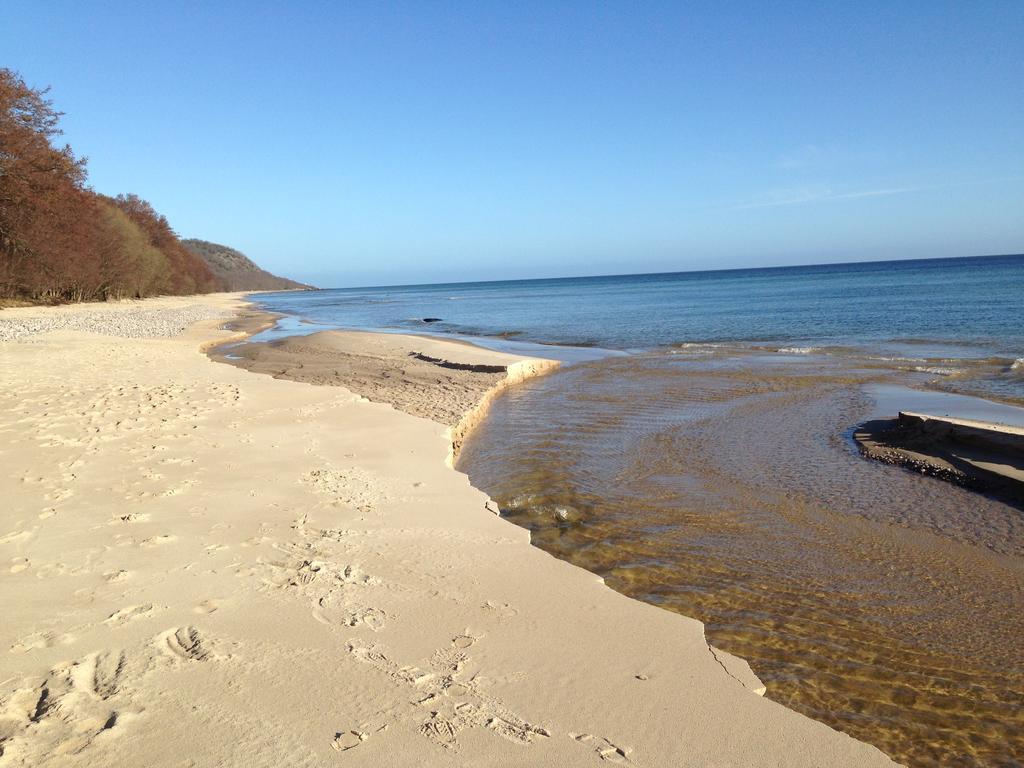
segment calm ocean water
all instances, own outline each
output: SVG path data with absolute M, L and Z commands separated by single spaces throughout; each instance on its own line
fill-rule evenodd
M 531 530 L 534 545 L 601 575 L 614 590 L 705 621 L 709 642 L 748 659 L 774 699 L 876 745 L 908 765 L 1020 765 L 1024 760 L 1024 516 L 1020 509 L 938 480 L 860 458 L 848 436 L 853 425 L 904 408 L 1024 424 L 1024 357 L 1024 255 L 734 271 L 353 289 L 261 295 L 258 302 L 287 316 L 261 340 L 337 327 L 464 336 L 488 346 L 546 354 L 567 361 L 559 371 L 507 390 L 465 444 L 457 466 L 498 502 L 504 517 Z
M 440 318 L 429 325 L 430 332 L 513 338 L 549 344 L 588 345 L 617 349 L 664 347 L 687 343 L 756 343 L 781 346 L 869 346 L 935 357 L 985 354 L 1013 359 L 1024 356 L 1024 255 L 1010 256 L 902 261 L 781 268 L 327 290 L 308 293 L 285 293 L 259 296 L 259 301 L 271 309 L 329 325 L 398 330 L 424 330 L 424 318 Z

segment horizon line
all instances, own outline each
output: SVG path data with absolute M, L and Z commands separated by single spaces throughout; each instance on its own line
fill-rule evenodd
M 407 288 L 452 285 L 472 285 L 517 282 L 531 282 L 652 276 L 663 275 L 695 274 L 786 270 L 842 266 L 979 259 L 1024 257 L 1024 251 L 1020 252 L 995 254 L 980 254 L 964 256 L 922 257 L 899 259 L 877 259 L 860 261 L 819 262 L 807 264 L 775 265 L 752 267 L 736 267 L 712 269 L 677 270 L 653 272 L 591 274 L 587 275 L 566 275 L 554 277 L 512 278 L 460 281 L 445 281 L 422 283 L 403 283 L 322 287 L 314 286 L 314 291 L 348 290 L 386 288 Z

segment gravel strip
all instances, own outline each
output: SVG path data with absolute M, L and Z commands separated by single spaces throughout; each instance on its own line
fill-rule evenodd
M 111 336 L 131 338 L 152 338 L 177 336 L 194 322 L 229 316 L 230 312 L 203 305 L 193 305 L 180 308 L 156 309 L 134 309 L 123 311 L 110 310 L 104 311 L 45 315 L 25 318 L 0 318 L 0 342 L 15 341 L 43 333 L 60 330 L 77 330 Z

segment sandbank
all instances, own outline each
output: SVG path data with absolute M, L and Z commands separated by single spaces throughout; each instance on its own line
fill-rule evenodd
M 862 454 L 870 458 L 904 467 L 973 489 L 986 492 L 1024 509 L 1024 428 L 991 422 L 902 411 L 896 419 L 877 420 L 864 424 L 853 433 Z

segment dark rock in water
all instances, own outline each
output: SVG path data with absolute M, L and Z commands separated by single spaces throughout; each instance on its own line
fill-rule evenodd
M 516 523 L 534 532 L 553 529 L 566 529 L 585 522 L 586 517 L 583 511 L 569 505 L 546 503 L 537 499 L 532 494 L 524 497 L 516 497 L 500 507 L 501 516 L 513 519 Z
M 439 318 L 432 317 L 422 318 L 422 322 L 427 323 L 432 323 L 439 322 L 443 319 Z

